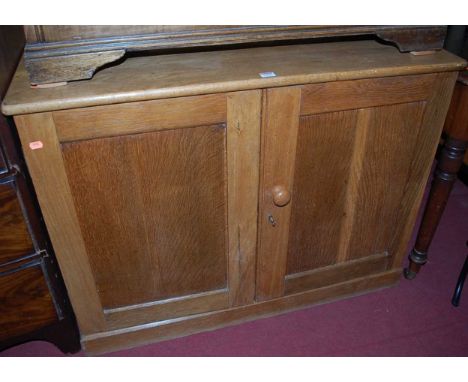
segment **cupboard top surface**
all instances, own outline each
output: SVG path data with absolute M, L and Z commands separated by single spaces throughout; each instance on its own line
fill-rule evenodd
M 321 82 L 461 70 L 466 64 L 465 60 L 445 51 L 439 51 L 432 54 L 415 56 L 408 53 L 400 53 L 397 48 L 372 41 L 343 42 L 297 45 L 162 55 L 129 58 L 120 64 L 103 69 L 95 74 L 93 79 L 74 82 L 61 86 L 49 88 L 31 88 L 23 62 L 20 64 L 2 106 L 2 113 L 9 115 L 15 115 L 92 106 L 203 94 Z M 260 77 L 260 73 L 274 72 L 277 76 L 264 78 Z

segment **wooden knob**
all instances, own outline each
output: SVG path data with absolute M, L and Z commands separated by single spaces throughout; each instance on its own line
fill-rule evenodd
M 283 207 L 289 203 L 291 199 L 291 195 L 289 191 L 283 186 L 279 185 L 273 187 L 272 191 L 274 204 L 279 207 Z

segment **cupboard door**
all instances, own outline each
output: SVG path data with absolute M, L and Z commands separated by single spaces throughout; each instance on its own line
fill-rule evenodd
M 440 74 L 346 81 L 267 90 L 266 95 L 266 107 L 262 128 L 262 165 L 259 225 L 259 245 L 256 299 L 261 301 L 342 282 L 399 267 L 422 194 L 442 126 L 453 81 L 453 74 Z
M 255 290 L 255 259 L 258 181 L 261 91 L 234 93 L 174 99 L 64 111 L 18 118 L 19 132 L 46 221 L 82 331 L 90 333 L 225 308 L 253 302 Z M 42 142 L 42 148 L 31 150 L 29 143 Z

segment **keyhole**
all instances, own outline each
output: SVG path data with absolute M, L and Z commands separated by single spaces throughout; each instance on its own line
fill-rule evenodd
M 270 213 L 268 216 L 268 220 L 270 224 L 274 227 L 275 227 L 277 223 L 273 216 Z

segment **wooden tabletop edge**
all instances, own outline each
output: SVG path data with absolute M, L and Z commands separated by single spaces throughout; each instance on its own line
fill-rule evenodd
M 266 79 L 248 79 L 183 86 L 117 93 L 102 94 L 97 96 L 87 96 L 58 100 L 49 100 L 9 104 L 7 95 L 1 106 L 2 113 L 9 116 L 71 109 L 150 100 L 209 94 L 266 88 L 299 85 L 305 84 L 359 79 L 366 78 L 385 77 L 461 70 L 466 67 L 466 62 L 462 59 L 449 63 L 433 64 L 402 68 L 384 68 L 346 71 L 338 73 L 315 73 L 290 75 L 284 77 L 280 76 Z

